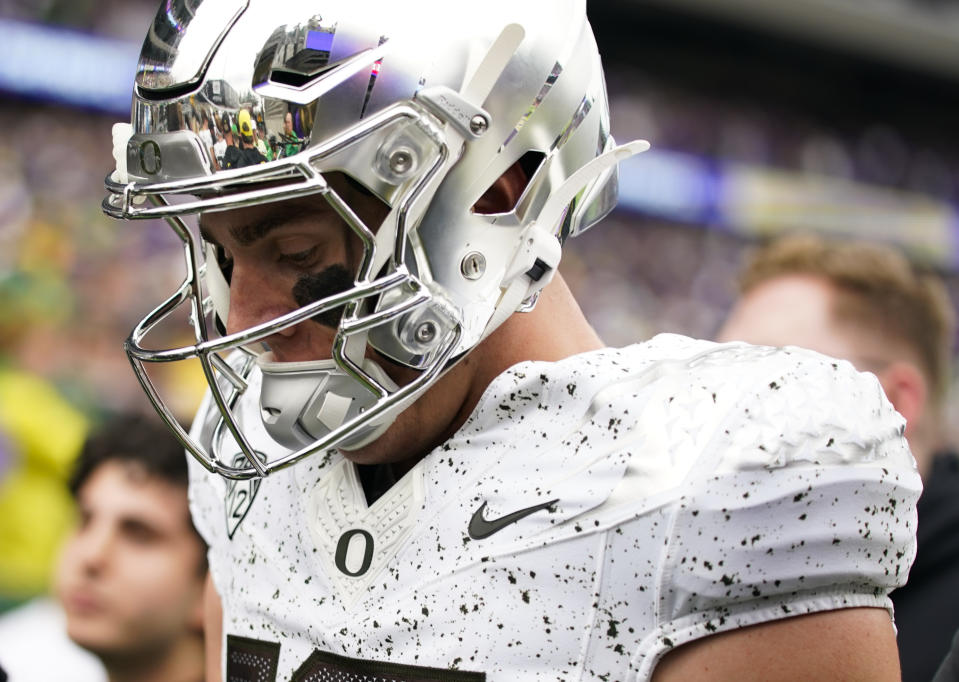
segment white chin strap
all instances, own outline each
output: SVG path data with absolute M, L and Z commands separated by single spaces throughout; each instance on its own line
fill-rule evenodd
M 271 352 L 258 356 L 257 363 L 263 375 L 260 397 L 261 416 L 266 430 L 275 441 L 292 450 L 298 450 L 326 438 L 331 432 L 373 406 L 379 397 L 340 369 L 332 359 L 306 362 L 275 362 Z M 383 434 L 396 417 L 394 413 L 366 423 L 335 446 L 341 449 L 351 450 L 363 447 Z M 375 361 L 365 358 L 362 363 L 362 370 L 391 393 L 399 388 Z
M 114 124 L 112 128 L 113 154 L 116 165 L 116 170 L 110 175 L 115 182 L 127 183 L 129 179 L 127 171 L 127 160 L 126 156 L 128 143 L 133 134 L 133 129 L 131 124 L 127 122 L 120 122 Z

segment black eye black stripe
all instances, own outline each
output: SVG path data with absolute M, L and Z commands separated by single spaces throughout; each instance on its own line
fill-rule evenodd
M 353 287 L 354 283 L 353 278 L 344 265 L 336 264 L 314 274 L 307 274 L 300 277 L 293 288 L 293 298 L 299 306 L 305 306 L 332 295 L 338 294 L 346 291 Z M 333 328 L 337 328 L 342 317 L 344 306 L 335 308 L 321 313 L 311 318 L 318 323 Z

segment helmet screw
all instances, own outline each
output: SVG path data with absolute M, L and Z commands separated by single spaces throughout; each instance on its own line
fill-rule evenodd
M 461 263 L 461 272 L 464 277 L 469 280 L 477 280 L 481 278 L 485 272 L 486 266 L 486 260 L 482 253 L 476 252 L 471 252 L 465 256 Z
M 478 136 L 481 135 L 487 131 L 489 126 L 489 122 L 487 118 L 480 114 L 474 115 L 470 121 L 469 127 L 472 133 Z
M 402 175 L 410 171 L 413 165 L 413 156 L 411 151 L 405 148 L 401 148 L 392 152 L 389 157 L 389 166 L 391 170 L 398 175 Z
M 431 321 L 425 321 L 416 330 L 415 335 L 416 341 L 423 344 L 431 343 L 435 339 L 437 332 L 436 325 Z

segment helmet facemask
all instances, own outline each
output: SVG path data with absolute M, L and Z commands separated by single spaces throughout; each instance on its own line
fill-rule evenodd
M 415 218 L 415 203 L 429 204 L 421 195 L 435 185 L 434 179 L 449 157 L 447 149 L 410 130 L 412 126 L 433 124 L 413 107 L 403 107 L 384 124 L 369 120 L 366 135 L 358 135 L 339 148 L 309 150 L 304 158 L 276 163 L 294 167 L 283 171 L 262 167 L 246 168 L 240 190 L 215 191 L 206 180 L 146 194 L 152 205 L 140 202 L 128 183 L 113 199 L 126 202 L 124 210 L 139 217 L 164 216 L 183 242 L 188 275 L 177 293 L 141 322 L 127 341 L 127 350 L 138 376 L 154 404 L 171 424 L 175 422 L 143 364 L 199 358 L 221 416 L 211 448 L 205 448 L 181 430 L 179 434 L 210 469 L 230 477 L 265 475 L 314 453 L 336 446 L 345 449 L 360 447 L 384 432 L 403 405 L 418 395 L 448 366 L 463 332 L 453 310 L 416 276 L 417 267 L 406 226 Z M 229 297 L 229 272 L 223 271 L 216 245 L 204 241 L 182 215 L 223 211 L 254 203 L 300 197 L 311 193 L 320 195 L 360 242 L 362 251 L 347 289 L 315 300 L 302 300 L 300 309 L 234 334 L 225 334 Z M 342 157 L 370 144 L 369 137 L 382 139 L 377 157 L 382 160 L 382 174 L 400 186 L 390 194 L 394 204 L 380 225 L 369 225 L 327 178 L 340 175 L 339 169 Z M 268 434 L 292 452 L 278 460 L 265 462 L 254 456 L 236 467 L 232 456 L 235 446 L 216 452 L 230 434 L 243 451 L 254 451 L 237 425 L 233 411 L 255 368 L 263 374 L 259 408 Z M 306 362 L 275 362 L 263 340 L 297 324 L 311 324 L 331 314 L 339 318 L 330 358 Z M 183 304 L 189 306 L 196 344 L 157 351 L 146 346 L 146 336 Z M 401 388 L 392 382 L 376 358 L 417 370 L 417 377 Z
M 353 3 L 328 0 L 329 13 L 319 14 L 310 3 L 282 2 L 286 23 L 277 24 L 275 7 L 252 2 L 221 18 L 207 57 L 179 69 L 182 51 L 156 49 L 156 29 L 143 48 L 132 125 L 116 134 L 117 172 L 108 179 L 104 211 L 118 218 L 165 218 L 183 241 L 187 273 L 179 290 L 139 324 L 127 341 L 127 351 L 148 396 L 190 450 L 208 469 L 232 478 L 266 475 L 319 451 L 358 448 L 376 438 L 406 406 L 516 311 L 530 308 L 559 265 L 561 243 L 606 215 L 616 200 L 616 162 L 649 146 L 639 141 L 616 148 L 609 134 L 602 72 L 581 1 L 501 2 L 464 30 L 476 32 L 469 37 L 445 36 L 443 45 L 433 45 L 423 31 L 435 27 L 391 3 L 380 5 L 396 32 L 371 33 L 369 13 L 358 13 Z M 363 246 L 349 290 L 322 297 L 276 318 L 228 335 L 217 328 L 229 309 L 229 276 L 184 217 L 312 195 L 321 195 Z M 238 111 L 268 139 L 288 127 L 287 115 L 312 127 L 297 133 L 303 144 L 265 164 L 223 170 L 184 120 L 203 116 L 229 126 Z M 199 358 L 217 416 L 196 439 L 178 426 L 147 373 L 146 364 Z M 342 308 L 329 359 L 276 363 L 262 345 L 269 336 Z M 262 374 L 259 413 L 266 431 L 289 452 L 272 458 L 256 453 L 235 412 L 253 377 Z M 489 187 L 515 164 L 527 164 L 528 183 L 514 207 L 489 215 L 472 209 Z M 367 224 L 331 181 L 333 173 L 344 175 L 386 204 L 388 213 L 379 225 Z M 147 348 L 145 337 L 181 306 L 189 307 L 192 343 L 160 350 Z M 193 0 L 181 26 L 167 36 L 174 48 L 192 35 L 193 25 L 211 21 L 204 5 L 232 0 Z M 237 54 L 263 44 L 245 75 L 235 77 Z M 399 365 L 412 380 L 397 386 L 382 370 L 382 363 Z M 448 3 L 428 2 L 434 21 L 455 13 Z M 525 17 L 531 32 L 521 23 L 496 24 L 496 15 Z M 236 447 L 245 455 L 235 465 Z

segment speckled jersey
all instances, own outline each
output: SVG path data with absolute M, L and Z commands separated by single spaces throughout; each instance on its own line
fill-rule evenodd
M 496 378 L 459 432 L 369 507 L 353 465 L 335 453 L 314 457 L 261 481 L 231 483 L 192 465 L 191 502 L 197 525 L 211 546 L 210 564 L 224 607 L 224 667 L 227 680 L 489 680 L 648 680 L 659 658 L 673 647 L 713 633 L 799 614 L 855 606 L 891 607 L 886 593 L 904 582 L 914 554 L 915 505 L 921 486 L 903 436 L 904 422 L 885 399 L 874 376 L 855 373 L 850 364 L 805 351 L 721 345 L 662 334 L 645 344 L 582 354 L 558 363 L 520 363 Z M 276 449 L 260 426 L 255 447 L 269 454 Z M 253 428 L 260 424 L 254 396 L 243 415 Z

